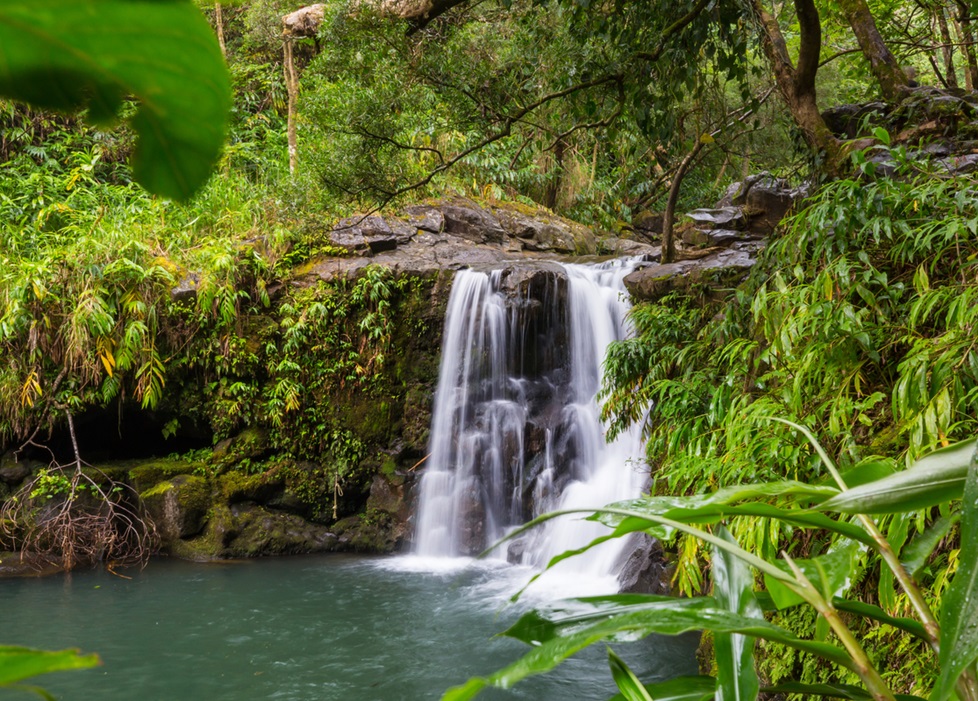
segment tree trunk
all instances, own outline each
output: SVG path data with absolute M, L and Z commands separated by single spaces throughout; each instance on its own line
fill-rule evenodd
M 558 140 L 554 147 L 553 168 L 553 176 L 551 180 L 547 185 L 544 195 L 544 206 L 552 210 L 556 208 L 562 181 L 563 165 L 566 143 L 562 140 Z
M 955 89 L 958 88 L 958 84 L 956 72 L 953 59 L 953 50 L 952 41 L 945 13 L 945 6 L 940 2 L 935 8 L 934 12 L 942 42 L 942 53 L 945 70 L 945 80 L 947 87 Z
M 289 164 L 290 175 L 294 175 L 297 168 L 297 138 L 296 115 L 298 92 L 298 81 L 293 56 L 293 39 L 289 36 L 285 36 L 283 43 L 284 56 L 283 65 L 288 96 L 287 133 Z
M 966 73 L 966 86 L 968 90 L 973 90 L 978 84 L 978 61 L 976 57 L 974 43 L 974 34 L 970 18 L 970 3 L 960 0 L 955 0 L 958 15 L 957 22 L 962 41 L 962 50 L 966 58 L 968 69 Z
M 863 54 L 870 64 L 870 69 L 880 86 L 884 99 L 895 102 L 900 96 L 901 91 L 907 87 L 908 79 L 885 43 L 879 32 L 866 0 L 839 0 L 839 5 L 852 29 Z
M 215 14 L 215 25 L 217 37 L 222 54 L 226 59 L 227 53 L 224 30 L 222 7 L 221 2 L 215 2 L 214 8 Z
M 800 43 L 797 69 L 792 63 L 786 43 L 777 20 L 758 0 L 751 0 L 753 8 L 762 30 L 762 46 L 772 68 L 777 86 L 796 124 L 813 150 L 826 153 L 825 168 L 829 175 L 836 175 L 839 169 L 842 150 L 840 141 L 832 134 L 822 118 L 817 105 L 815 82 L 821 46 L 821 26 L 818 12 L 813 0 L 794 0 L 800 29 Z
M 674 237 L 675 211 L 682 182 L 690 167 L 706 143 L 701 136 L 697 141 L 693 148 L 682 160 L 675 173 L 670 188 L 663 220 L 660 260 L 664 264 L 674 263 L 676 255 Z

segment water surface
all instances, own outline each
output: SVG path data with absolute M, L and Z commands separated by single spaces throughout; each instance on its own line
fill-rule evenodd
M 56 649 L 71 647 L 99 654 L 104 665 L 93 670 L 49 675 L 38 680 L 65 701 L 249 701 L 258 699 L 353 701 L 437 699 L 448 688 L 476 675 L 495 671 L 528 649 L 517 641 L 494 637 L 523 610 L 505 602 L 526 573 L 490 565 L 475 569 L 423 572 L 400 566 L 401 560 L 329 556 L 276 559 L 209 565 L 156 559 L 143 571 L 126 571 L 131 580 L 95 571 L 38 580 L 0 580 L 1 643 Z M 539 700 L 608 699 L 614 691 L 602 648 L 566 662 L 557 673 L 527 680 L 510 691 L 491 690 L 478 698 Z M 617 647 L 648 681 L 695 672 L 692 639 L 657 638 Z M 37 699 L 11 693 L 3 699 Z

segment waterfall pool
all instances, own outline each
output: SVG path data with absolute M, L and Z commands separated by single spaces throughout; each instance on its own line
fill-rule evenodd
M 96 669 L 48 675 L 35 680 L 64 701 L 227 701 L 276 700 L 301 701 L 417 701 L 439 698 L 444 691 L 471 676 L 493 672 L 529 649 L 517 641 L 495 636 L 526 609 L 527 603 L 508 604 L 509 596 L 527 580 L 527 570 L 490 563 L 428 571 L 409 558 L 370 558 L 332 555 L 207 564 L 155 559 L 145 570 L 126 570 L 127 579 L 98 570 L 40 579 L 1 579 L 2 643 L 54 649 L 73 647 L 99 654 L 104 664 Z M 508 691 L 487 690 L 479 699 L 523 699 L 537 701 L 606 700 L 615 694 L 602 645 L 566 662 L 554 673 L 529 679 Z M 676 638 L 653 638 L 614 647 L 646 682 L 696 673 L 695 637 Z M 35 695 L 4 692 L 4 700 L 37 699 Z

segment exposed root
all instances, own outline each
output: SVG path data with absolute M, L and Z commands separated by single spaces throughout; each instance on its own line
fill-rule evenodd
M 99 470 L 84 466 L 79 460 L 69 465 L 55 465 L 39 472 L 0 507 L 0 544 L 20 552 L 22 559 L 57 561 L 68 571 L 77 567 L 105 562 L 114 566 L 138 564 L 143 565 L 159 546 L 159 537 L 152 519 L 143 510 L 137 494 L 130 486 L 113 480 Z

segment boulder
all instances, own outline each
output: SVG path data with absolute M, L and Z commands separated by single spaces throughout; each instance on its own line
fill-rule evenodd
M 331 244 L 355 254 L 369 256 L 385 251 L 390 251 L 410 241 L 418 229 L 405 222 L 394 219 L 389 220 L 376 215 L 352 217 L 339 220 L 330 233 Z
M 619 569 L 619 583 L 621 592 L 661 595 L 669 595 L 672 570 L 660 542 L 645 534 L 640 534 L 631 541 L 633 547 Z
M 0 481 L 12 486 L 18 485 L 30 475 L 36 469 L 42 466 L 39 462 L 27 459 L 18 459 L 14 454 L 12 450 L 0 456 Z
M 170 480 L 159 484 L 144 492 L 140 496 L 149 514 L 156 524 L 158 530 L 165 543 L 194 536 L 202 531 L 207 513 L 211 505 L 210 490 L 206 479 L 200 476 L 188 475 L 178 475 Z
M 743 228 L 746 224 L 747 220 L 743 210 L 735 205 L 713 209 L 700 208 L 685 214 L 698 225 L 707 228 L 725 228 L 730 229 Z
M 437 234 L 443 232 L 445 225 L 445 218 L 441 211 L 435 207 L 430 205 L 417 205 L 404 208 L 401 216 L 405 223 L 419 230 Z
M 486 243 L 499 244 L 503 243 L 506 237 L 506 232 L 496 218 L 491 214 L 472 201 L 464 198 L 456 198 L 438 206 L 444 218 L 444 233 L 459 237 L 475 243 Z
M 765 245 L 760 241 L 735 242 L 730 248 L 712 252 L 697 260 L 684 260 L 670 264 L 651 264 L 635 271 L 624 278 L 624 283 L 632 297 L 639 300 L 654 301 L 676 291 L 687 291 L 696 286 L 700 286 L 714 293 L 722 294 L 743 280 L 756 261 L 756 254 Z
M 883 117 L 889 112 L 889 108 L 884 102 L 872 102 L 864 104 L 850 104 L 835 106 L 822 112 L 822 117 L 829 129 L 838 137 L 845 139 L 852 139 L 871 133 L 872 129 L 863 129 L 864 125 L 872 126 L 881 122 Z
M 595 250 L 595 238 L 592 231 L 582 225 L 538 211 L 528 213 L 511 206 L 492 207 L 492 211 L 507 234 L 520 240 L 522 249 L 533 251 L 552 251 L 560 253 L 580 253 Z
M 220 553 L 222 557 L 253 557 L 265 555 L 298 554 L 328 552 L 337 550 L 338 538 L 328 527 L 306 521 L 297 515 L 275 511 L 251 504 L 241 504 L 230 507 L 230 523 L 224 525 L 223 547 Z

